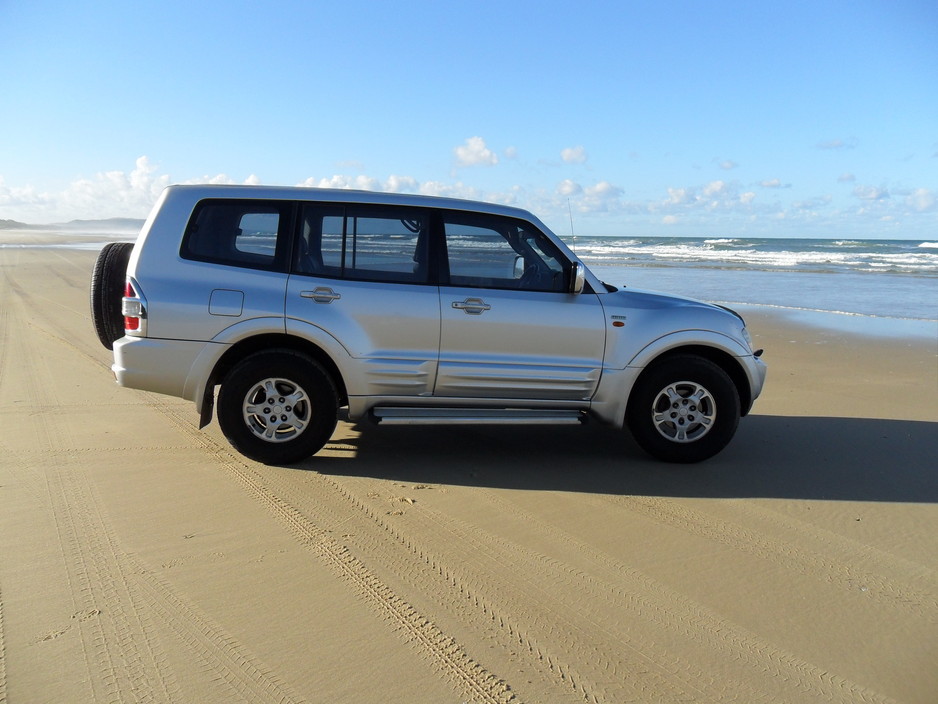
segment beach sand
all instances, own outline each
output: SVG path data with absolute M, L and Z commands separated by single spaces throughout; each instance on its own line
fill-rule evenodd
M 380 428 L 342 423 L 323 453 L 295 467 L 265 467 L 232 451 L 214 423 L 200 432 L 192 403 L 117 387 L 89 321 L 87 287 L 95 252 L 0 248 L 0 702 L 10 702 L 613 702 L 938 702 L 938 376 L 936 341 L 869 339 L 797 325 L 782 317 L 749 313 L 750 326 L 770 368 L 766 390 L 726 451 L 700 466 L 669 466 L 644 457 L 625 433 L 594 425 L 583 428 Z

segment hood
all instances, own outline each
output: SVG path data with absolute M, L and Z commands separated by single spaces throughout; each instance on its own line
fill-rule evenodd
M 603 299 L 608 305 L 621 306 L 636 310 L 650 310 L 685 307 L 725 311 L 737 316 L 735 312 L 730 309 L 691 298 L 660 292 L 640 289 L 625 288 L 609 294 Z
M 731 336 L 737 339 L 745 338 L 745 322 L 741 315 L 726 307 L 690 298 L 653 291 L 637 289 L 622 289 L 602 297 L 602 303 L 608 314 L 618 317 L 657 335 L 682 330 L 710 330 Z

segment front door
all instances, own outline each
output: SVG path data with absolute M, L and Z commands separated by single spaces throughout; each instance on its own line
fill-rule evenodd
M 600 380 L 605 342 L 604 310 L 594 293 L 568 294 L 570 264 L 545 236 L 526 223 L 509 218 L 452 212 L 444 215 L 447 271 L 440 292 L 441 323 L 440 356 L 434 395 L 444 397 L 489 398 L 578 401 L 590 399 Z

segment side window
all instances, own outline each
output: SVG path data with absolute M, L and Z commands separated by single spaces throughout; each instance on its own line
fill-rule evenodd
M 181 254 L 184 258 L 252 268 L 279 269 L 282 258 L 279 253 L 286 250 L 286 207 L 280 203 L 263 201 L 208 200 L 198 204 L 189 223 L 182 243 Z
M 304 207 L 301 217 L 301 237 L 297 254 L 296 269 L 299 273 L 330 277 L 375 281 L 422 283 L 427 281 L 429 222 L 429 212 L 411 208 L 393 208 L 377 206 L 344 206 L 311 204 Z
M 547 237 L 526 223 L 513 219 L 464 213 L 448 213 L 443 216 L 449 271 L 449 283 L 454 286 L 497 288 L 557 292 L 565 291 L 566 273 L 565 259 Z

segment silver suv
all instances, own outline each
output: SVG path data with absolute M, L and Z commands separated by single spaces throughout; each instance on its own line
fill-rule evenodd
M 381 424 L 570 424 L 594 418 L 617 427 L 627 426 L 640 446 L 658 459 L 695 463 L 723 450 L 762 388 L 766 371 L 738 313 L 690 299 L 605 285 L 547 228 L 527 211 L 485 203 L 408 195 L 315 189 L 199 185 L 169 187 L 161 195 L 135 244 L 113 243 L 100 252 L 91 280 L 92 316 L 98 336 L 114 353 L 113 370 L 120 385 L 193 400 L 203 427 L 210 422 L 217 399 L 219 425 L 234 448 L 263 463 L 294 463 L 318 452 L 329 439 L 344 406 L 351 421 L 369 418 Z

